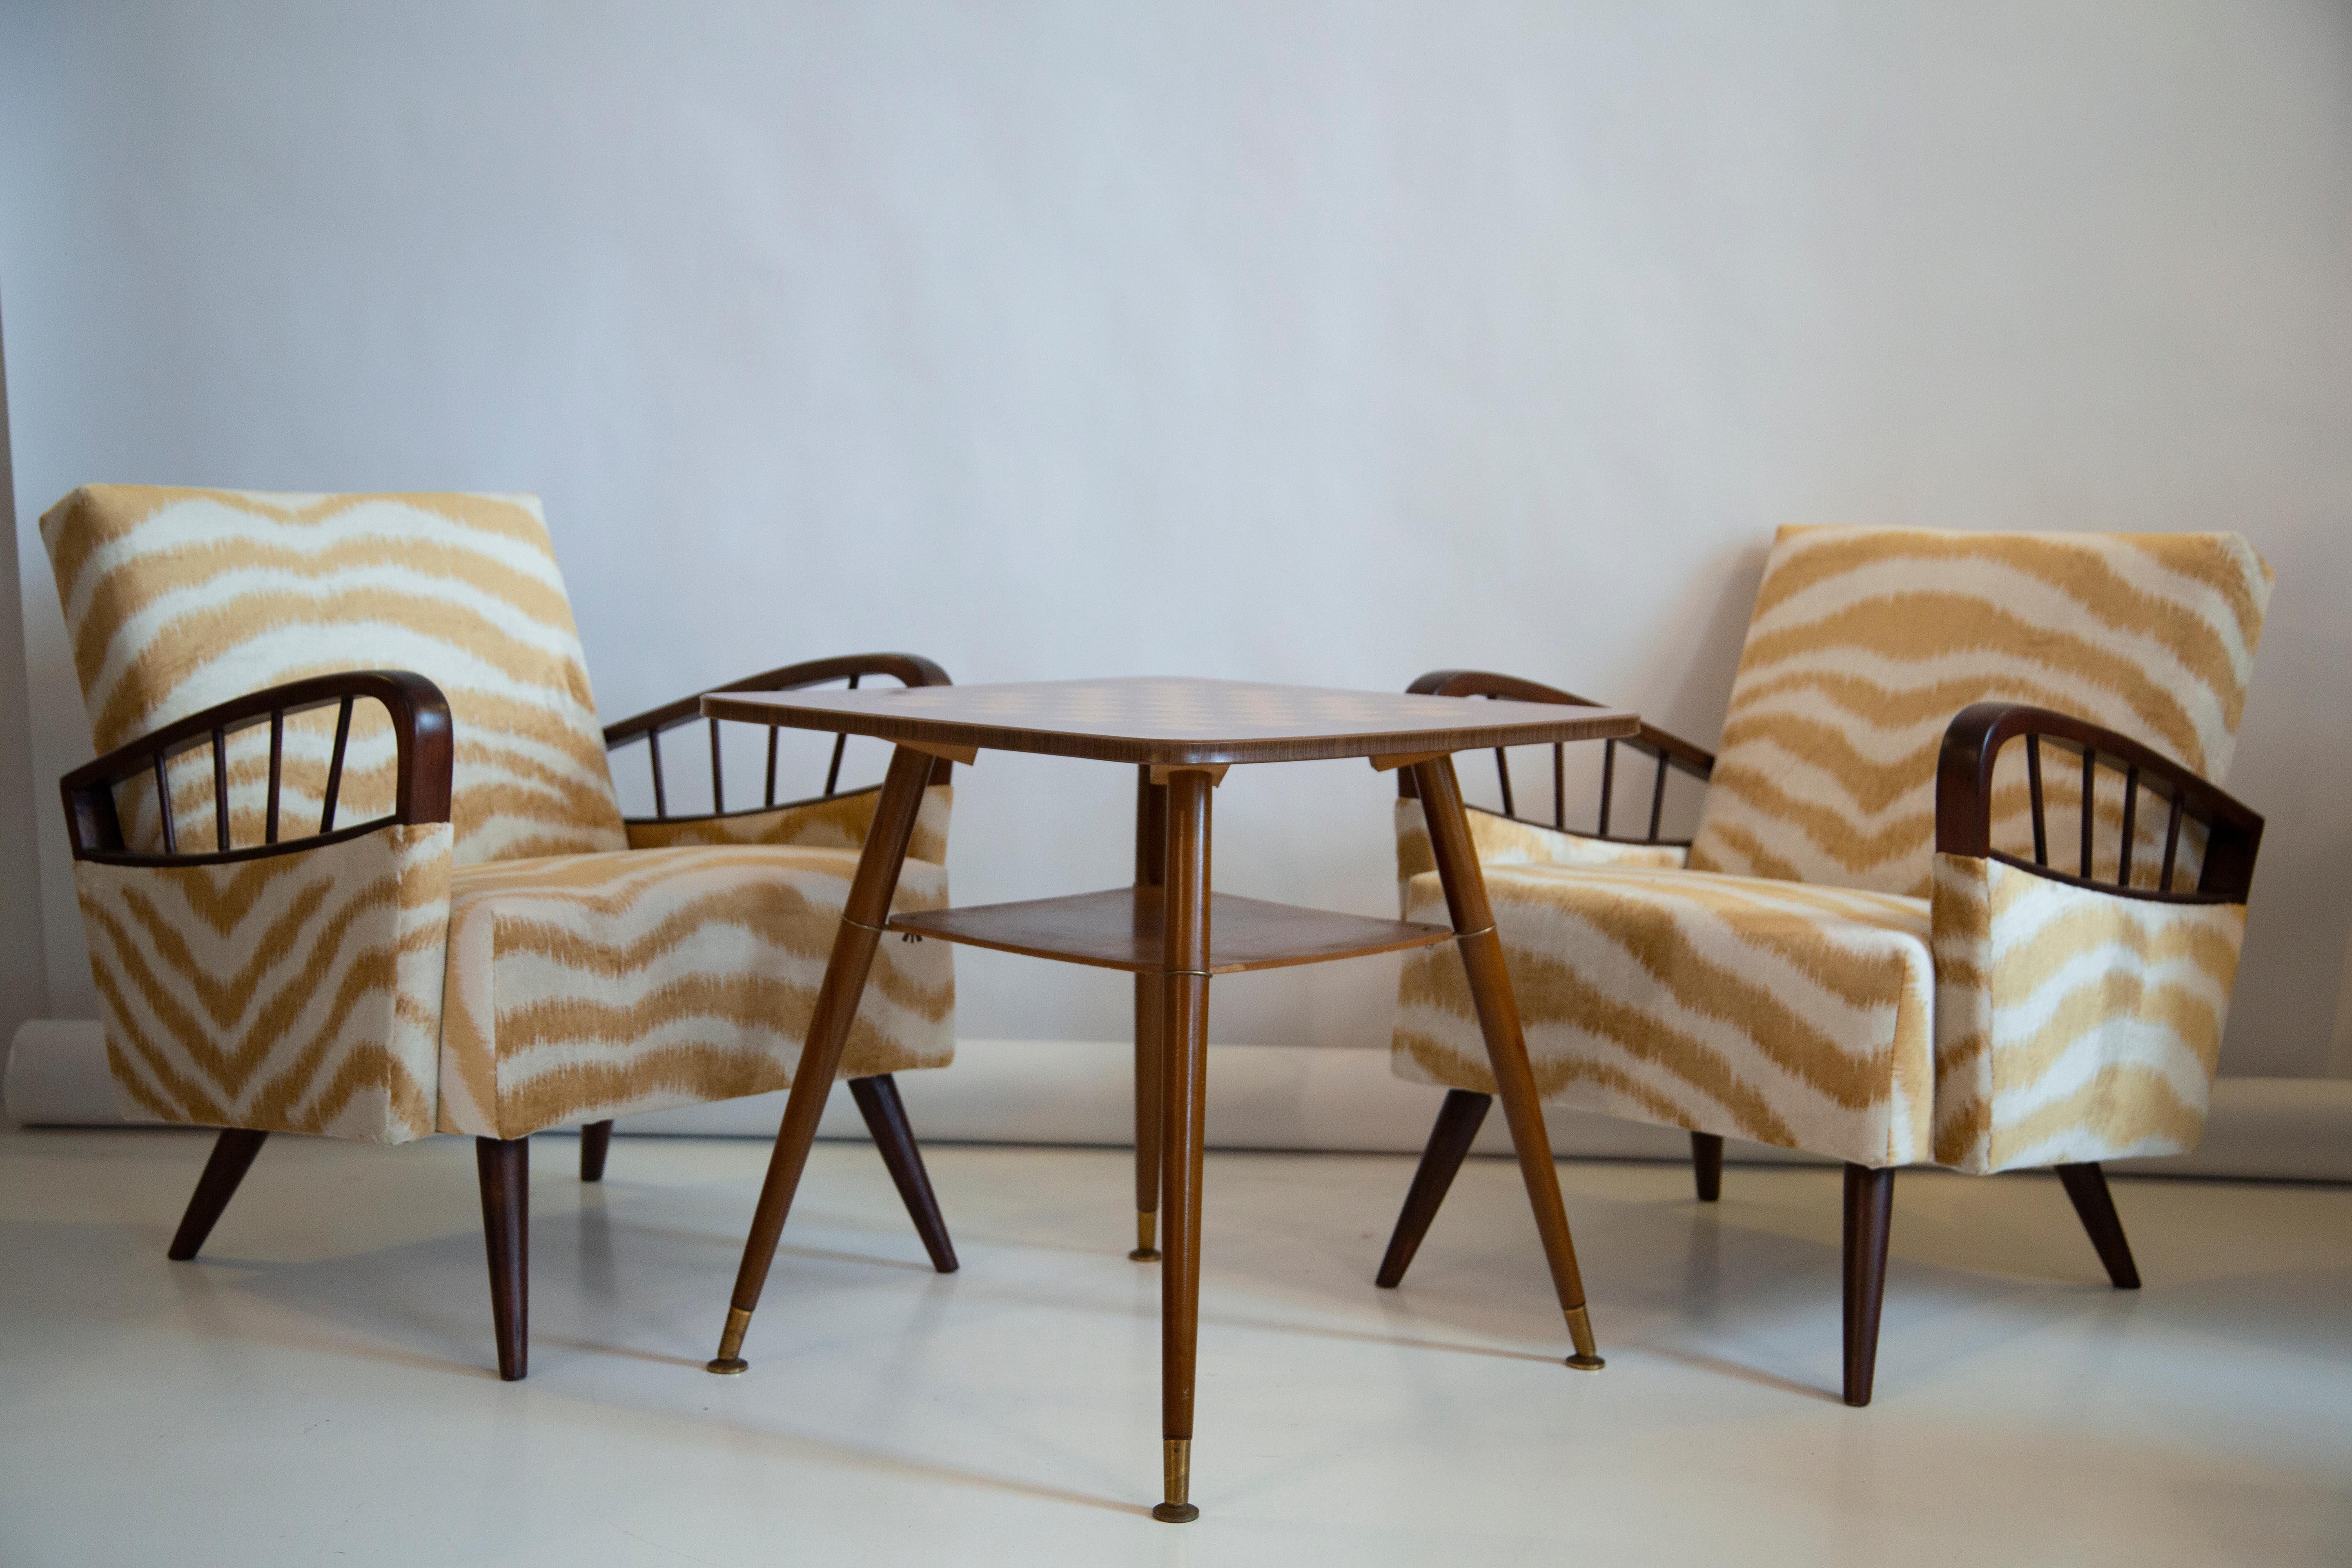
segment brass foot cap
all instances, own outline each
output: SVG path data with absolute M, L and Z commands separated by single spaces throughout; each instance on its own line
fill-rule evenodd
M 1565 1359 L 1565 1364 L 1571 1369 L 1590 1373 L 1597 1373 L 1606 1366 L 1606 1360 L 1597 1355 L 1574 1354 Z
M 1176 1523 L 1191 1522 L 1197 1520 L 1200 1511 L 1197 1506 L 1187 1503 L 1175 1503 L 1164 1502 L 1155 1506 L 1151 1511 L 1154 1519 L 1162 1522 Z
M 1152 1262 L 1160 1260 L 1162 1254 L 1157 1248 L 1139 1248 L 1131 1250 L 1128 1256 L 1130 1260 L 1140 1262 Z
M 706 1363 L 706 1371 L 718 1375 L 738 1375 L 748 1370 L 748 1361 L 742 1358 L 730 1356 L 716 1358 Z

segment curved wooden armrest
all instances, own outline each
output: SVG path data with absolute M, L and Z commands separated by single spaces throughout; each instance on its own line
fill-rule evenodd
M 885 652 L 841 656 L 785 666 L 702 690 L 606 726 L 603 734 L 608 752 L 642 739 L 648 744 L 656 816 L 629 820 L 676 822 L 748 814 L 725 811 L 718 720 L 709 720 L 713 812 L 677 818 L 668 813 L 659 737 L 668 731 L 705 719 L 699 703 L 709 693 L 793 690 L 845 679 L 854 689 L 866 676 L 886 676 L 908 688 L 952 684 L 940 665 L 919 655 Z M 804 801 L 779 802 L 775 799 L 776 748 L 772 730 L 768 751 L 766 802 L 751 812 L 834 798 L 846 736 L 836 737 L 824 794 Z M 931 783 L 948 784 L 953 764 L 941 760 L 934 768 Z
M 2116 731 L 2066 714 L 2018 703 L 1980 702 L 1963 709 L 1948 728 L 1940 749 L 1937 782 L 1937 847 L 1939 853 L 2000 860 L 2038 875 L 2123 897 L 2176 902 L 2242 902 L 2247 895 L 2264 825 L 2263 816 L 2186 767 Z M 2045 736 L 2083 753 L 2085 780 L 2092 779 L 2095 762 L 2103 760 L 2125 773 L 2123 837 L 2116 884 L 2050 868 L 2042 822 L 2040 742 Z M 1994 765 L 2002 745 L 2022 736 L 2028 747 L 2028 779 L 2037 849 L 2035 863 L 1991 848 Z M 2157 890 L 2128 886 L 2137 793 L 2144 787 L 2169 800 L 2166 853 Z M 2203 824 L 2208 833 L 2198 888 L 2194 893 L 2169 891 L 2179 827 L 2183 818 Z M 2089 866 L 2092 812 L 2083 809 L 2083 865 Z
M 1705 782 L 1711 777 L 1715 754 L 1643 721 L 1635 735 L 1604 742 L 1598 828 L 1591 837 L 1612 842 L 1655 844 L 1672 842 L 1659 837 L 1666 775 L 1671 767 Z M 1408 688 L 1409 693 L 1599 707 L 1604 704 L 1531 680 L 1496 672 L 1474 670 L 1436 670 L 1422 676 Z M 1655 759 L 1646 837 L 1611 835 L 1609 826 L 1615 780 L 1615 751 L 1622 744 Z M 1565 821 L 1563 748 L 1553 746 L 1554 823 L 1546 826 L 1567 832 Z M 1517 819 L 1509 772 L 1502 751 L 1496 750 L 1496 762 L 1505 816 Z M 1412 786 L 1409 769 L 1399 771 L 1400 797 L 1411 799 Z
M 178 866 L 260 858 L 352 837 L 388 825 L 449 822 L 454 751 L 450 713 L 441 690 L 427 678 L 410 671 L 375 670 L 330 674 L 283 684 L 221 703 L 134 740 L 66 774 L 60 784 L 74 857 L 118 864 Z M 353 705 L 370 700 L 380 702 L 390 715 L 396 743 L 395 803 L 393 814 L 349 827 L 278 843 L 275 836 L 281 752 L 278 742 L 286 716 L 335 705 L 340 713 L 326 792 L 324 822 L 331 823 Z M 243 849 L 230 850 L 226 747 L 227 734 L 266 720 L 273 726 L 268 805 L 272 841 Z M 180 853 L 169 803 L 168 765 L 174 756 L 205 746 L 214 757 L 215 851 Z M 152 778 L 159 792 L 164 851 L 158 855 L 126 850 L 113 796 L 115 786 L 142 775 Z

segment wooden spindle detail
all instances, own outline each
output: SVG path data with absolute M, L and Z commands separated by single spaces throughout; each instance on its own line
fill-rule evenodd
M 165 854 L 177 854 L 177 848 L 168 769 L 164 755 L 160 750 L 153 758 L 152 766 L 154 784 L 158 797 L 163 843 Z
M 2037 866 L 2048 866 L 2047 838 L 2041 763 L 2039 734 L 2029 733 L 2025 738 L 2031 816 L 2034 856 Z
M 1616 741 L 1611 739 L 1604 741 L 1602 774 L 1601 789 L 1597 836 L 1604 837 L 1608 837 L 1611 816 Z
M 210 734 L 213 765 L 216 849 L 225 852 L 231 848 L 228 802 L 225 729 L 215 726 Z
M 2136 764 L 2126 768 L 2117 887 L 2129 887 L 2136 824 L 2136 808 L 2139 770 Z
M 283 711 L 273 711 L 270 716 L 269 756 L 265 813 L 265 844 L 274 844 L 278 841 L 284 725 Z
M 1552 748 L 1552 795 L 1554 813 L 1554 825 L 1557 830 L 1566 831 L 1565 814 L 1565 777 L 1564 745 L 1556 742 Z
M 344 697 L 340 702 L 337 726 L 331 758 L 330 770 L 323 798 L 320 832 L 323 834 L 331 830 L 338 800 L 353 706 L 353 698 Z
M 720 722 L 716 717 L 706 720 L 708 728 L 711 767 L 712 808 L 714 815 L 723 815 L 725 811 L 723 794 L 723 771 L 719 726 Z
M 1664 753 L 1662 750 L 1658 754 L 1648 825 L 1648 840 L 1654 843 L 1658 840 L 1662 818 L 1664 795 L 1667 778 L 1668 763 Z
M 2085 745 L 2083 756 L 2080 815 L 2080 864 L 2079 876 L 2087 880 L 2093 876 L 2095 767 L 2097 753 L 2095 749 Z
M 778 762 L 778 740 L 781 731 L 778 726 L 768 726 L 765 763 L 764 805 L 772 809 L 776 804 L 776 786 Z
M 649 760 L 657 821 L 667 817 L 664 773 L 658 731 L 648 731 L 646 734 Z
M 823 795 L 829 797 L 835 794 L 845 753 L 847 734 L 843 732 L 836 735 L 830 759 Z M 857 689 L 860 676 L 854 674 L 848 679 L 846 689 L 852 690 Z
M 2176 786 L 2171 797 L 2162 862 L 2158 884 L 2158 891 L 2171 891 L 2183 814 L 2183 801 L 2179 791 Z
M 1507 750 L 1497 747 L 1495 751 L 1502 804 L 1503 816 L 1515 817 L 1516 812 L 1511 781 L 1508 769 Z

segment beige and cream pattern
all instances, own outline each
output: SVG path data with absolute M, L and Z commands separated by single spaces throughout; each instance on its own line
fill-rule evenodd
M 457 740 L 452 810 L 457 863 L 626 847 L 573 618 L 536 498 L 447 494 L 321 496 L 104 485 L 76 489 L 41 520 L 97 747 L 102 752 L 220 702 L 307 676 L 363 668 L 410 669 L 434 681 L 448 700 Z M 348 826 L 386 814 L 394 799 L 394 738 L 385 714 L 368 702 L 355 710 L 335 821 Z M 336 717 L 331 708 L 288 721 L 282 813 L 288 837 L 316 826 L 320 813 Z M 267 727 L 240 731 L 229 746 L 233 843 L 261 844 L 268 763 Z M 172 775 L 176 821 L 212 824 L 211 759 L 201 751 L 176 760 Z M 135 848 L 161 847 L 152 788 L 137 783 L 121 792 L 126 842 Z
M 1938 1163 L 1978 1172 L 2189 1152 L 2200 1141 L 2245 924 L 2243 905 L 2169 903 L 2121 899 L 2038 876 L 1999 861 L 1938 854 L 1934 872 L 1933 941 L 1937 980 L 1935 1159 Z
M 2115 535 L 1964 533 L 1916 529 L 1782 528 L 1767 562 L 1690 860 L 1692 868 L 1929 896 L 1937 752 L 1950 719 L 1971 701 L 2011 700 L 2065 711 L 2138 741 L 2215 783 L 2225 782 L 2271 584 L 2270 572 L 2243 539 L 2232 534 Z M 2022 747 L 2010 748 L 1996 779 L 1995 847 L 2032 855 Z M 2053 751 L 2044 779 L 2053 862 L 2071 867 L 2079 817 L 2079 784 Z M 2162 816 L 2141 816 L 2135 879 L 2151 885 L 2161 858 Z M 2120 792 L 2110 788 L 2097 810 L 2107 826 L 2099 864 L 2112 879 L 2120 832 Z
M 77 886 L 119 1101 L 138 1119 L 402 1142 L 432 1131 L 452 864 L 448 825 L 390 826 L 339 843 L 249 861 L 162 868 L 77 862 Z
M 462 495 L 316 496 L 96 485 L 71 494 L 42 520 L 97 744 L 104 751 L 203 709 L 306 676 L 374 668 L 415 670 L 446 695 L 454 731 L 452 824 L 393 827 L 238 862 L 157 867 L 78 860 L 77 879 L 119 1095 L 135 1114 L 174 1121 L 401 1142 L 445 1130 L 513 1139 L 548 1127 L 786 1086 L 877 798 L 873 791 L 726 818 L 625 825 L 618 809 L 572 617 L 535 498 Z M 953 1056 L 952 957 L 945 943 L 884 943 L 845 1058 L 845 1077 L 945 1065 Z M 317 829 L 335 720 L 330 709 L 287 721 L 281 837 L 297 841 Z M 394 798 L 395 742 L 385 715 L 356 712 L 335 820 L 354 826 L 390 811 Z M 950 789 L 928 790 L 898 895 L 902 908 L 943 906 Z M 240 732 L 227 748 L 234 846 L 262 843 L 268 747 L 266 723 Z M 174 763 L 173 788 L 183 850 L 212 849 L 212 760 L 202 748 Z M 131 849 L 162 847 L 153 792 L 135 780 L 116 790 Z
M 459 868 L 454 879 L 441 1061 L 440 1130 L 512 1139 L 551 1127 L 789 1088 L 859 855 L 855 848 L 728 844 L 515 861 Z M 949 943 L 889 940 L 880 943 L 838 1075 L 850 1078 L 947 1065 L 952 1058 L 953 968 Z M 909 858 L 892 907 L 902 911 L 946 907 L 945 867 Z
M 2244 908 L 2126 900 L 2006 865 L 1934 853 L 1934 775 L 1944 730 L 1968 703 L 2008 700 L 2069 712 L 2133 738 L 2220 784 L 2226 775 L 2270 591 L 2270 571 L 2237 535 L 2088 536 L 1945 533 L 1921 530 L 1783 529 L 1769 556 L 1688 869 L 1580 864 L 1574 837 L 1470 815 L 1538 1078 L 1547 1097 L 1610 1114 L 1809 1151 L 1874 1167 L 1927 1161 L 1985 1171 L 2193 1149 L 2200 1132 L 2243 928 Z M 1403 970 L 1392 1056 L 1400 1077 L 1491 1093 L 1483 1039 L 1455 953 L 1443 947 L 1412 954 Z M 2077 753 L 2052 745 L 2043 753 L 2047 833 L 2053 867 L 2075 871 L 2081 801 Z M 1444 916 L 1418 806 L 1399 812 L 1399 862 L 1408 919 Z M 2011 744 L 1995 773 L 1995 847 L 2032 857 L 2022 744 Z M 2163 800 L 2144 793 L 2136 822 L 2133 884 L 2151 887 L 2162 860 Z M 2110 772 L 2098 795 L 2097 874 L 2115 879 L 2123 793 Z M 2201 835 L 2184 834 L 2179 886 L 2192 885 Z

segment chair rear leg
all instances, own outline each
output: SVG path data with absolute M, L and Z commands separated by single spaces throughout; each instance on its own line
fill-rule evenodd
M 614 1126 L 613 1121 L 608 1120 L 583 1125 L 580 1149 L 581 1180 L 584 1183 L 596 1183 L 603 1179 Z
M 479 1136 L 477 1140 L 478 1164 L 499 1373 L 503 1381 L 520 1381 L 527 1373 L 528 1321 L 529 1139 L 501 1140 Z
M 1401 1212 L 1375 1280 L 1378 1287 L 1392 1289 L 1400 1284 L 1475 1137 L 1492 1102 L 1491 1095 L 1453 1089 L 1445 1098 Z
M 1895 1169 L 1874 1169 L 1850 1163 L 1844 1166 L 1843 1269 L 1843 1401 L 1851 1406 L 1867 1406 L 1872 1401 L 1891 1226 L 1891 1201 Z
M 229 1129 L 221 1131 L 167 1252 L 169 1259 L 184 1261 L 194 1258 L 253 1163 L 268 1135 L 266 1131 Z
M 2116 1288 L 2126 1289 L 2140 1289 L 2141 1280 L 2100 1164 L 2087 1163 L 2058 1165 L 2054 1168 Z
M 960 1266 L 894 1080 L 888 1074 L 850 1079 L 851 1091 L 937 1272 L 955 1273 Z
M 1710 1203 L 1719 1201 L 1724 1157 L 1724 1138 L 1719 1135 L 1693 1131 L 1690 1135 L 1697 1201 Z

